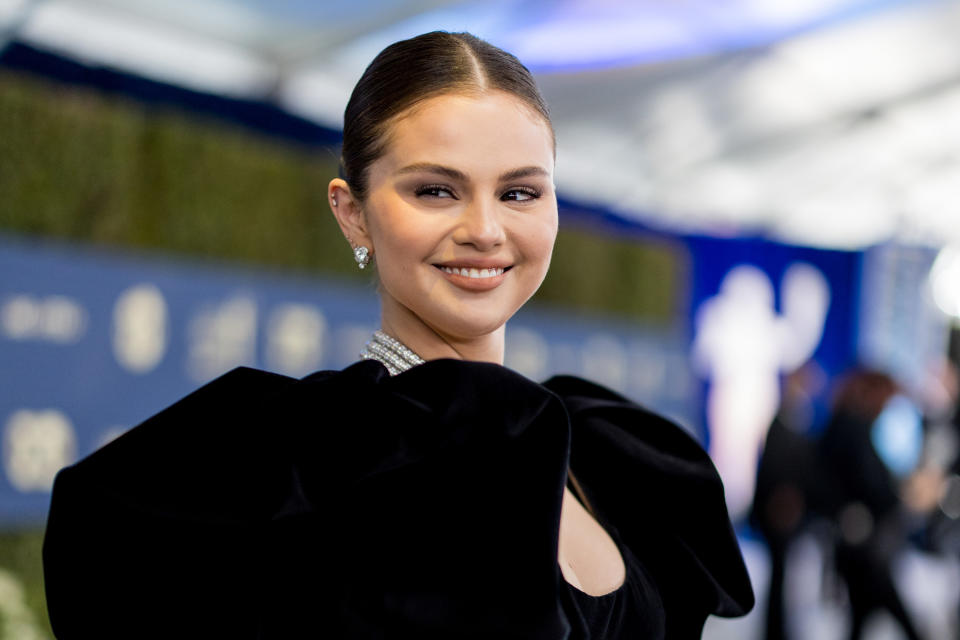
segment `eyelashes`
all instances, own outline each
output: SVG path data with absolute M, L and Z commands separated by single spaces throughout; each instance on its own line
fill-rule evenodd
M 526 202 L 540 198 L 542 195 L 542 190 L 529 186 L 519 186 L 506 189 L 498 198 L 502 201 Z M 445 185 L 439 184 L 425 184 L 415 187 L 414 194 L 418 197 L 424 197 L 432 199 L 459 199 L 453 189 Z
M 426 196 L 439 199 L 448 198 L 457 199 L 452 190 L 448 187 L 438 184 L 425 184 L 417 187 L 414 191 L 415 195 L 419 197 Z
M 525 187 L 514 187 L 507 190 L 500 198 L 501 200 L 523 202 L 540 198 L 543 192 L 535 188 L 523 186 Z

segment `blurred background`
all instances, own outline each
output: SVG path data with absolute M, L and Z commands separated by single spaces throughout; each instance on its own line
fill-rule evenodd
M 585 375 L 671 417 L 706 445 L 722 474 L 759 603 L 747 619 L 708 622 L 706 638 L 845 638 L 855 626 L 868 638 L 957 638 L 960 601 L 960 489 L 957 418 L 960 287 L 960 1 L 910 0 L 460 0 L 318 2 L 302 0 L 0 0 L 0 638 L 48 638 L 39 549 L 54 474 L 201 384 L 242 363 L 297 376 L 350 363 L 377 324 L 377 299 L 368 274 L 359 274 L 326 205 L 325 187 L 336 171 L 343 106 L 365 65 L 388 43 L 432 29 L 468 30 L 514 53 L 535 73 L 551 107 L 557 134 L 561 228 L 551 272 L 539 294 L 508 327 L 507 365 L 537 380 L 557 371 Z

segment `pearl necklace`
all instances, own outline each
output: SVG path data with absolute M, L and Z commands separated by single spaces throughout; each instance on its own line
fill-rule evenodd
M 372 359 L 381 362 L 387 369 L 391 376 L 396 375 L 425 362 L 422 358 L 400 342 L 381 331 L 377 329 L 358 356 L 365 360 Z

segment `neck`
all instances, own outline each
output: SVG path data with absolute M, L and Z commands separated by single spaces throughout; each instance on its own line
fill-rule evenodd
M 448 335 L 428 325 L 407 309 L 397 304 L 391 305 L 384 301 L 381 317 L 381 327 L 384 332 L 402 343 L 408 348 L 425 360 L 447 358 L 503 364 L 505 328 L 503 324 L 491 333 L 471 338 L 464 338 Z

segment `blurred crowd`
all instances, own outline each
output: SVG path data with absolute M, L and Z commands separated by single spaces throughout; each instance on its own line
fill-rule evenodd
M 791 552 L 799 539 L 815 540 L 820 553 L 821 595 L 846 612 L 847 638 L 860 639 L 873 613 L 885 612 L 910 640 L 940 637 L 906 605 L 903 581 L 897 579 L 896 563 L 906 552 L 920 553 L 955 566 L 960 553 L 960 429 L 957 369 L 946 359 L 934 367 L 923 389 L 906 389 L 884 371 L 857 368 L 830 385 L 816 365 L 810 362 L 785 378 L 781 406 L 768 431 L 759 465 L 750 523 L 763 536 L 769 548 L 771 572 L 766 611 L 765 637 L 769 640 L 782 640 L 798 636 L 797 612 L 790 590 Z M 814 397 L 830 394 L 829 412 L 818 417 Z M 948 617 L 954 634 L 958 634 L 959 602 Z

